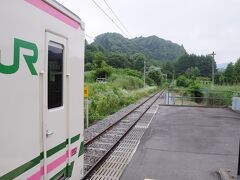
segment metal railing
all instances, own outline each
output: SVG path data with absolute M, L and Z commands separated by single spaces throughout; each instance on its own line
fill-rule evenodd
M 189 89 L 191 90 L 173 89 L 169 89 L 165 94 L 164 99 L 165 97 L 165 104 L 172 105 L 179 105 L 194 106 L 198 106 L 217 107 L 226 107 L 231 105 L 232 101 L 232 97 L 233 93 L 232 92 L 224 91 L 211 91 L 201 90 L 197 90 Z
M 106 83 L 107 81 L 107 79 L 105 78 L 97 78 L 96 81 L 98 83 Z

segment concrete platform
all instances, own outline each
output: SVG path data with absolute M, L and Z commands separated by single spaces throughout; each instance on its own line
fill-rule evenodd
M 223 168 L 234 170 L 237 168 L 238 154 L 238 149 L 240 134 L 240 115 L 227 109 L 215 108 L 185 107 L 176 107 L 160 106 L 156 115 L 143 137 L 139 146 L 131 161 L 120 178 L 122 180 L 142 180 L 146 179 L 167 180 L 215 180 L 219 178 L 216 172 Z

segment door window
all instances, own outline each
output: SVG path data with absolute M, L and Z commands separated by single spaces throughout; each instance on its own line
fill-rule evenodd
M 63 106 L 63 60 L 64 46 L 60 44 L 50 41 L 48 45 L 48 109 L 49 109 L 55 108 Z

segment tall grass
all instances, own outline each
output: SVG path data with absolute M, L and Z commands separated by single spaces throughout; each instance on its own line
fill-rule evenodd
M 97 121 L 101 119 L 102 119 L 108 115 L 112 114 L 117 111 L 126 106 L 137 101 L 137 100 L 146 96 L 152 93 L 157 90 L 157 87 L 148 87 L 144 89 L 141 89 L 129 91 L 109 83 L 103 84 L 94 83 L 92 84 L 88 84 L 89 88 L 89 98 L 91 102 L 90 106 L 89 107 L 89 120 L 90 124 L 92 124 Z
M 229 84 L 229 86 L 223 85 L 215 85 L 213 88 L 209 87 L 208 88 L 213 90 L 220 91 L 231 91 L 237 93 L 239 93 L 240 91 L 240 85 L 234 85 L 230 86 Z
M 89 123 L 92 124 L 101 119 L 115 112 L 128 105 L 133 103 L 142 98 L 149 95 L 158 90 L 158 87 L 151 87 L 143 88 L 143 80 L 139 78 L 139 75 L 134 72 L 130 70 L 125 70 L 129 73 L 127 73 L 123 70 L 119 70 L 112 73 L 112 75 L 108 78 L 106 83 L 94 83 L 94 71 L 85 72 L 85 83 L 89 88 L 89 98 L 91 102 L 89 106 Z M 129 74 L 133 73 L 133 75 Z
M 84 73 L 84 79 L 85 83 L 94 83 L 95 81 L 94 71 L 88 71 Z
M 114 73 L 108 80 L 108 82 L 113 84 L 118 87 L 121 88 L 128 90 L 132 90 L 140 88 L 142 88 L 144 84 L 143 83 L 142 79 L 141 79 L 137 77 L 132 76 L 124 74 L 116 74 Z

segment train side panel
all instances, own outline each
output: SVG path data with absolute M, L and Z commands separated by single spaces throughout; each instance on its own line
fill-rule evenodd
M 20 1 L 16 0 L 9 1 L 3 0 L 0 7 L 0 19 L 1 23 L 0 38 L 0 81 L 1 85 L 0 98 L 0 141 L 2 145 L 0 149 L 0 179 L 54 179 L 67 178 L 78 179 L 82 177 L 83 169 L 83 110 L 84 58 L 84 24 L 76 18 L 71 17 L 66 13 L 67 11 L 53 1 L 35 0 L 24 0 Z

